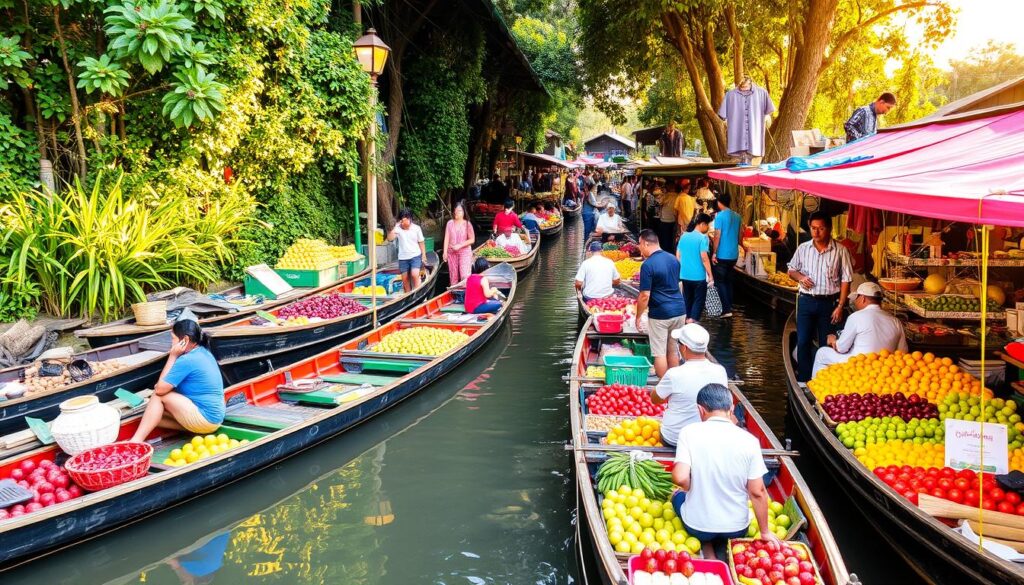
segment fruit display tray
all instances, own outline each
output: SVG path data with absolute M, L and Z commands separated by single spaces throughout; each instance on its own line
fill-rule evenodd
M 732 550 L 734 544 L 740 544 L 749 545 L 754 541 L 751 539 L 744 539 L 730 539 L 728 543 L 728 564 L 731 577 L 734 583 L 744 585 L 745 581 L 741 579 L 736 571 Z M 807 555 L 807 560 L 814 566 L 815 578 L 816 585 L 824 585 L 821 576 L 821 572 L 820 568 L 808 546 L 804 543 L 800 541 L 785 540 L 785 544 L 793 548 L 801 548 Z
M 981 320 L 981 312 L 928 311 L 916 302 L 918 298 L 922 298 L 922 296 L 903 295 L 903 300 L 899 303 L 908 310 L 921 317 L 928 319 L 946 319 L 969 320 Z M 987 312 L 987 318 L 994 320 L 1005 320 L 1006 316 L 1005 310 L 996 312 Z
M 912 257 L 887 251 L 886 256 L 888 260 L 906 266 L 938 267 L 943 266 L 958 266 L 975 267 L 981 265 L 981 258 L 962 258 L 958 259 L 940 258 L 922 258 Z M 990 258 L 988 262 L 988 266 L 995 267 L 1024 267 L 1024 259 L 1016 258 Z

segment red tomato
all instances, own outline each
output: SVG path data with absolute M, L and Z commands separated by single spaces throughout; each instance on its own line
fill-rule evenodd
M 930 477 L 938 477 L 939 475 L 939 469 L 937 468 L 928 468 L 926 472 L 926 474 Z
M 964 495 L 962 491 L 954 487 L 948 490 L 946 495 L 946 499 L 953 502 L 960 504 L 964 504 Z
M 997 504 L 997 510 L 1004 513 L 1013 514 L 1015 513 L 1016 507 L 1012 504 L 1007 501 L 1002 501 Z
M 935 488 L 937 484 L 937 478 L 930 476 L 923 478 L 921 483 L 924 487 L 928 489 L 929 491 Z
M 961 491 L 965 491 L 971 488 L 971 483 L 968 479 L 961 477 L 957 477 L 953 482 L 956 489 Z
M 1016 492 L 1012 491 L 1007 491 L 1005 495 L 1005 501 L 1009 502 L 1015 506 L 1021 503 L 1021 499 L 1020 495 Z
M 643 565 L 645 571 L 652 574 L 660 570 L 658 561 L 653 558 L 649 558 Z
M 990 498 L 984 497 L 982 500 L 982 508 L 986 510 L 996 510 L 996 502 Z
M 990 490 L 987 490 L 988 495 L 997 502 L 1001 501 L 1005 498 L 1006 492 L 999 487 L 995 487 Z
M 918 503 L 918 494 L 914 492 L 906 492 L 902 495 L 915 505 L 919 504 Z
M 1017 505 L 1015 513 L 1018 515 L 1020 515 L 1024 516 L 1024 503 Z
M 937 487 L 948 491 L 950 489 L 954 488 L 954 481 L 946 477 L 941 477 L 937 483 Z
M 933 497 L 939 498 L 946 499 L 946 494 L 945 490 L 936 487 L 929 492 Z
M 901 493 L 909 491 L 909 486 L 905 482 L 901 480 L 894 483 L 892 486 L 896 491 Z
M 986 478 L 982 480 L 982 487 L 984 492 L 990 492 L 995 489 L 998 489 L 997 484 L 993 478 Z
M 940 476 L 944 478 L 954 478 L 956 475 L 956 470 L 949 467 L 943 467 L 940 471 Z
M 957 477 L 972 480 L 977 477 L 977 473 L 969 469 L 963 469 L 957 472 Z
M 979 502 L 979 492 L 974 489 L 969 489 L 964 492 L 964 504 L 971 506 L 977 506 Z

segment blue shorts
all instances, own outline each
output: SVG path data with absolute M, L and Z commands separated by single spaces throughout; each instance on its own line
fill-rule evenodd
M 407 273 L 413 270 L 419 270 L 422 266 L 422 256 L 416 256 L 412 258 L 403 260 L 399 259 L 399 267 L 400 273 Z
M 694 529 L 686 525 L 684 520 L 684 528 L 689 535 L 695 537 L 703 543 L 713 541 L 726 540 L 736 538 L 745 538 L 747 535 L 747 528 L 731 533 L 712 533 Z M 686 497 L 686 492 L 678 491 L 672 495 L 671 502 L 674 510 L 681 520 L 681 507 Z

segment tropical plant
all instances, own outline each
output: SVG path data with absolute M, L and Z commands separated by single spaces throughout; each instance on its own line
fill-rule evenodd
M 218 112 L 224 109 L 222 92 L 227 86 L 216 81 L 216 77 L 211 73 L 207 73 L 201 66 L 176 72 L 174 76 L 177 81 L 172 84 L 173 90 L 163 96 L 163 114 L 171 119 L 178 126 L 190 127 L 194 121 L 205 121 L 211 118 Z
M 119 63 L 112 61 L 108 55 L 104 54 L 98 59 L 89 56 L 77 64 L 83 70 L 79 77 L 77 87 L 86 89 L 86 93 L 90 94 L 96 91 L 113 96 L 118 96 L 129 85 L 130 75 Z
M 11 37 L 0 36 L 0 90 L 5 90 L 9 88 L 10 84 L 7 78 L 9 76 L 19 85 L 23 87 L 28 86 L 30 79 L 23 67 L 32 56 L 20 47 L 20 36 L 16 35 Z
M 179 12 L 176 4 L 168 0 L 161 0 L 154 6 L 139 4 L 127 0 L 122 4 L 109 7 L 105 11 L 106 32 L 111 41 L 109 48 L 117 53 L 119 57 L 137 60 L 150 74 L 155 74 L 171 61 L 172 57 L 183 49 L 184 34 L 193 29 L 193 23 Z

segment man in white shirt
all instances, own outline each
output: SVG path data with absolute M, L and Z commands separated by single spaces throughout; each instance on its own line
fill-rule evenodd
M 674 483 L 682 489 L 672 496 L 672 503 L 687 532 L 703 543 L 704 558 L 716 559 L 716 551 L 727 539 L 745 537 L 749 526 L 748 498 L 752 504 L 761 539 L 778 544 L 778 538 L 768 529 L 768 496 L 763 477 L 767 472 L 758 439 L 732 421 L 732 395 L 726 386 L 710 383 L 699 391 L 696 400 L 702 422 L 688 426 L 680 433 L 672 475 Z
M 399 214 L 399 221 L 387 237 L 388 241 L 398 240 L 398 251 L 399 267 L 403 282 L 403 291 L 408 292 L 419 286 L 421 281 L 421 269 L 427 262 L 424 236 L 420 227 L 412 222 L 412 212 L 408 209 L 403 209 Z
M 606 234 L 616 234 L 625 232 L 626 228 L 621 216 L 617 215 L 616 210 L 616 205 L 613 203 L 608 203 L 606 207 L 607 213 L 601 214 L 597 222 L 595 233 L 600 236 Z
M 812 373 L 812 377 L 829 365 L 846 362 L 854 355 L 877 352 L 883 349 L 906 352 L 908 348 L 903 328 L 899 320 L 882 309 L 881 304 L 883 297 L 882 289 L 879 285 L 871 282 L 865 282 L 860 285 L 852 296 L 855 312 L 848 318 L 840 336 L 830 334 L 827 339 L 828 347 L 819 348 L 815 355 Z
M 511 226 L 506 226 L 501 233 L 495 240 L 495 244 L 497 247 L 504 248 L 510 246 L 518 248 L 520 252 L 520 255 L 525 254 L 530 250 L 530 246 L 522 240 L 518 234 L 513 232 Z
M 613 261 L 609 258 L 601 254 L 602 248 L 601 242 L 591 242 L 588 253 L 588 258 L 582 262 L 575 277 L 575 288 L 580 291 L 585 301 L 598 298 L 605 298 L 613 295 L 615 291 L 614 287 L 620 284 L 621 277 Z
M 662 442 L 669 446 L 676 446 L 679 434 L 684 428 L 701 420 L 696 401 L 699 391 L 708 384 L 713 383 L 728 386 L 728 376 L 724 367 L 707 359 L 706 354 L 709 342 L 709 333 L 699 324 L 691 323 L 671 332 L 671 336 L 680 343 L 684 361 L 681 365 L 668 369 L 655 388 L 650 393 L 652 403 L 657 404 L 668 402 L 660 429 Z

